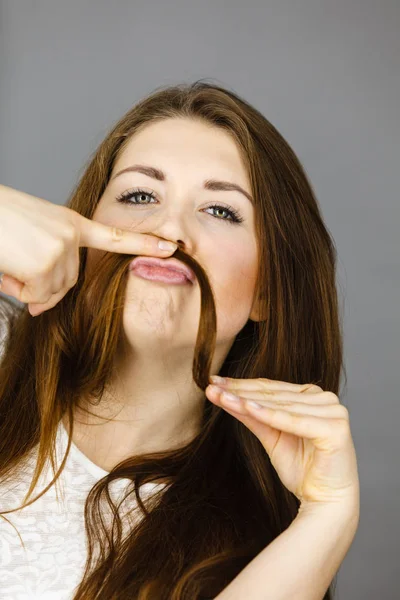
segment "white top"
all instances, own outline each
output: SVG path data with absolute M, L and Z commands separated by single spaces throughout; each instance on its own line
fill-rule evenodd
M 92 462 L 72 443 L 65 467 L 56 483 L 39 499 L 30 505 L 6 516 L 17 529 L 25 545 L 25 550 L 14 528 L 0 516 L 0 600 L 71 600 L 82 578 L 87 554 L 84 520 L 84 505 L 88 492 L 98 480 L 108 473 Z M 13 483 L 0 482 L 0 509 L 5 510 L 20 506 L 32 480 L 36 453 L 34 448 L 18 477 Z M 120 511 L 123 516 L 124 532 L 132 517 L 142 514 L 136 502 L 135 495 L 131 494 L 126 505 L 121 505 Z M 67 446 L 68 436 L 61 420 L 57 435 L 56 455 L 59 466 Z M 119 497 L 130 480 L 122 479 L 110 483 L 112 499 Z M 40 492 L 54 476 L 49 462 L 37 485 L 36 491 Z M 147 483 L 141 486 L 141 497 L 149 498 L 152 490 L 157 491 L 166 484 Z M 105 502 L 105 517 L 110 514 L 108 506 Z

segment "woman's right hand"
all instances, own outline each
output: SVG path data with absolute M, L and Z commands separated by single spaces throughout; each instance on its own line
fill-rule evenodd
M 137 255 L 146 255 L 166 258 L 174 253 L 177 247 L 176 243 L 170 250 L 161 250 L 158 246 L 160 239 L 155 236 L 126 230 L 118 230 L 120 239 L 116 241 L 113 237 L 113 228 L 82 216 L 74 210 L 0 184 L 0 272 L 4 273 L 1 289 L 5 294 L 13 296 L 22 302 L 27 303 L 30 314 L 35 316 L 55 306 L 77 282 L 79 271 L 79 247 L 88 247 L 107 251 Z

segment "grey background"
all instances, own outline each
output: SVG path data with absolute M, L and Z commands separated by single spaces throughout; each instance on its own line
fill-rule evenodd
M 400 597 L 398 578 L 400 482 L 399 345 L 399 139 L 400 5 L 399 1 L 337 0 L 217 1 L 98 1 L 0 1 L 0 183 L 58 203 L 64 203 L 87 161 L 112 124 L 138 100 L 158 86 L 206 78 L 236 91 L 259 109 L 279 129 L 297 153 L 313 183 L 327 225 L 335 240 L 339 252 L 338 285 L 342 300 L 348 382 L 343 402 L 349 408 L 352 430 L 358 457 L 361 486 L 361 521 L 355 540 L 339 571 L 337 600 L 393 600 Z

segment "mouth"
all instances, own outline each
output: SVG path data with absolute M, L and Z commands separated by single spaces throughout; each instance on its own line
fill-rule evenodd
M 183 284 L 188 285 L 193 285 L 191 283 L 183 272 L 164 267 L 144 265 L 139 265 L 131 269 L 132 274 L 141 278 L 149 280 L 168 284 L 179 285 Z
M 138 256 L 130 264 L 130 269 L 137 275 L 146 278 L 146 279 L 164 281 L 167 283 L 182 283 L 184 282 L 194 284 L 196 277 L 192 270 L 185 264 L 175 258 L 162 259 L 153 257 L 146 257 Z

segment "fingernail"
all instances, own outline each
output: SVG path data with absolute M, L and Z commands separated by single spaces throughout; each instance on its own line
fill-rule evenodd
M 224 391 L 222 395 L 223 399 L 224 399 L 230 402 L 237 402 L 239 401 L 239 397 L 233 394 Z
M 262 407 L 262 406 L 254 401 L 250 400 L 246 402 L 246 404 L 251 407 L 255 408 L 256 409 L 261 409 Z
M 216 376 L 210 376 L 210 380 L 214 383 L 219 384 L 223 384 L 227 383 L 227 381 L 224 377 Z
M 162 240 L 158 242 L 158 245 L 159 249 L 167 251 L 177 250 L 177 244 L 171 243 L 173 242 L 163 241 Z
M 214 393 L 218 393 L 222 392 L 222 389 L 217 386 L 213 385 L 209 385 L 208 388 L 209 392 Z

